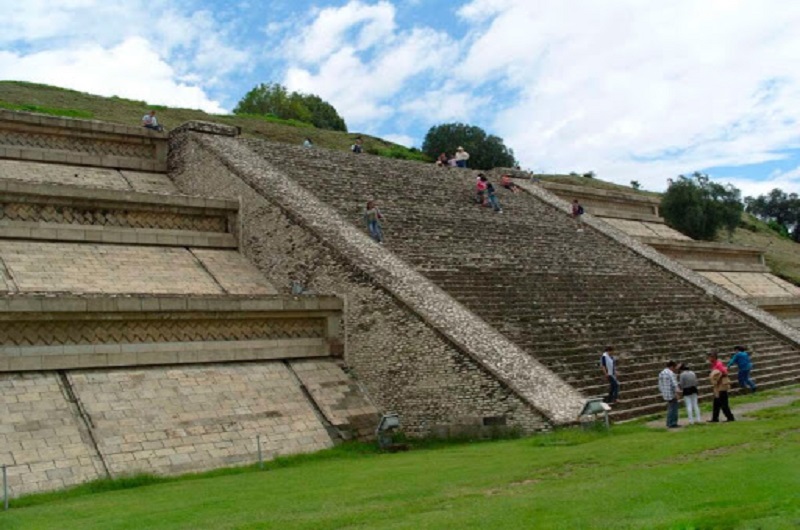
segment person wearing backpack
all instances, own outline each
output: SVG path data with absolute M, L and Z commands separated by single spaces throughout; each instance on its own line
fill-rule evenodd
M 582 220 L 582 215 L 584 214 L 584 210 L 578 199 L 574 199 L 572 205 L 572 216 L 575 221 L 578 232 L 582 232 L 584 224 Z

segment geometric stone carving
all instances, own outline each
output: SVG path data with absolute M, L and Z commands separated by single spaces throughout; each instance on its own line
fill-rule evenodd
M 123 209 L 110 209 L 106 207 L 76 206 L 5 201 L 0 204 L 0 219 L 16 221 L 58 223 L 63 224 L 111 226 L 119 227 L 188 230 L 204 232 L 225 232 L 227 228 L 227 221 L 225 217 L 181 214 L 169 211 L 143 211 Z
M 113 156 L 133 158 L 145 158 L 152 159 L 155 154 L 154 145 L 141 143 L 127 143 L 107 141 L 96 138 L 83 138 L 79 137 L 4 130 L 0 130 L 0 145 L 11 147 L 19 147 L 74 152 L 97 156 Z
M 11 321 L 0 322 L 0 347 L 17 346 L 21 347 L 96 344 L 179 342 L 214 341 L 230 341 L 307 338 L 324 338 L 326 333 L 326 318 L 252 318 L 241 315 L 226 315 L 224 319 L 202 314 L 187 318 L 182 314 L 180 318 L 162 313 L 132 315 L 124 320 L 107 320 L 97 317 L 87 320 L 55 320 L 59 315 L 37 315 L 36 320 L 22 320 L 33 315 L 19 315 Z

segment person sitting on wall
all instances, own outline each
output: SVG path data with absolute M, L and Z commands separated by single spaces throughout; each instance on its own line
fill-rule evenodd
M 363 152 L 362 138 L 358 136 L 355 140 L 355 142 L 351 147 L 351 151 L 355 153 L 359 154 Z
M 310 138 L 306 137 L 303 143 L 303 145 L 304 147 L 309 148 L 313 147 L 313 143 Z
M 446 153 L 442 152 L 438 157 L 435 163 L 439 167 L 447 167 L 449 166 L 448 162 L 448 158 Z
M 163 127 L 159 124 L 155 115 L 155 110 L 151 110 L 142 117 L 142 123 L 143 127 L 158 131 L 163 133 Z

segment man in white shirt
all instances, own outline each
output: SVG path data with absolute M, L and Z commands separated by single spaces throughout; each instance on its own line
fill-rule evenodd
M 152 129 L 160 132 L 163 131 L 163 126 L 159 125 L 157 119 L 155 115 L 155 110 L 151 110 L 151 111 L 143 116 L 142 121 L 142 125 L 146 128 Z
M 609 392 L 603 401 L 608 404 L 613 404 L 617 402 L 619 393 L 619 385 L 616 372 L 616 360 L 613 356 L 614 349 L 613 346 L 608 346 L 602 354 L 600 362 L 604 375 L 609 384 Z

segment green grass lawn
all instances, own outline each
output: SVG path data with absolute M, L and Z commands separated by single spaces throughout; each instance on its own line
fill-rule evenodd
M 404 529 L 529 528 L 777 529 L 800 528 L 800 401 L 791 406 L 768 409 L 752 414 L 758 419 L 730 424 L 704 425 L 673 431 L 649 428 L 639 423 L 614 426 L 610 432 L 566 430 L 524 439 L 454 445 L 383 455 L 356 445 L 344 446 L 322 454 L 288 460 L 268 470 L 168 482 L 119 491 L 41 499 L 26 507 L 15 507 L 0 516 L 0 529 L 68 528 L 115 529 L 273 528 L 277 529 L 384 528 Z

